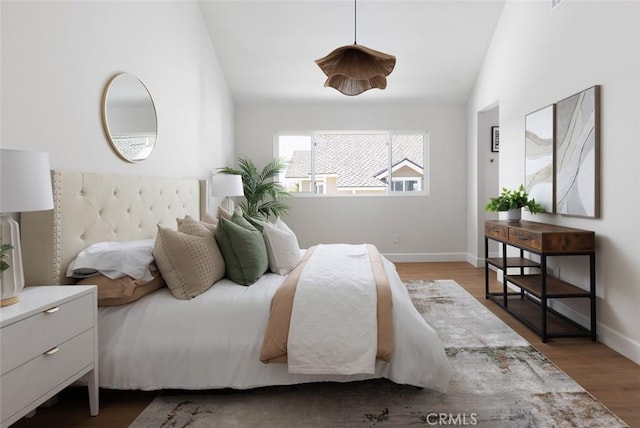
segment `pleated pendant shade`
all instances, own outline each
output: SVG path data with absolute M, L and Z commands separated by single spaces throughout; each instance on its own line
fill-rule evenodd
M 336 49 L 326 56 L 315 61 L 327 77 L 324 87 L 331 87 L 348 96 L 355 96 L 373 88 L 385 89 L 387 85 L 386 77 L 393 71 L 396 61 L 396 57 L 355 43 L 351 45 L 343 46 Z
M 355 96 L 373 88 L 385 89 L 387 85 L 386 77 L 393 71 L 396 63 L 396 57 L 391 55 L 357 44 L 357 2 L 354 0 L 354 43 L 350 45 L 339 47 L 326 56 L 315 61 L 327 77 L 324 86 L 334 88 L 343 94 L 350 96 Z

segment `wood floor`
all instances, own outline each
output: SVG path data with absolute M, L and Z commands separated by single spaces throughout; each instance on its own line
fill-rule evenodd
M 435 279 L 452 279 L 456 281 L 569 375 L 631 427 L 640 428 L 640 366 L 625 358 L 602 344 L 591 342 L 588 338 L 558 339 L 542 343 L 539 337 L 493 303 L 484 299 L 484 269 L 471 267 L 468 263 L 456 262 L 452 263 L 398 263 L 397 267 L 402 280 Z M 57 403 L 51 407 L 39 409 L 34 417 L 17 422 L 13 427 L 18 428 L 92 428 L 114 428 L 127 427 L 156 396 L 156 392 L 100 390 L 100 415 L 92 418 L 88 414 L 88 400 L 86 388 L 74 388 L 66 389 L 60 396 Z M 491 274 L 491 280 L 495 287 L 495 277 Z

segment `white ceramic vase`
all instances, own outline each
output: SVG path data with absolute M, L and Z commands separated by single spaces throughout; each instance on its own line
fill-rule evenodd
M 15 280 L 12 269 L 10 268 L 5 271 L 0 273 L 0 307 L 8 306 L 18 302 L 19 300 L 19 294 L 23 288 L 24 282 L 20 283 L 21 282 Z
M 521 220 L 521 208 L 515 208 L 517 209 L 512 209 L 507 211 L 506 218 L 507 221 L 512 222 L 517 222 Z

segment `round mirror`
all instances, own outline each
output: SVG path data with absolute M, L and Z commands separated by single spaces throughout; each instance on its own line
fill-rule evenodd
M 113 77 L 106 85 L 103 100 L 103 122 L 106 134 L 115 152 L 123 159 L 130 162 L 139 162 L 147 158 L 153 150 L 157 137 L 157 119 L 155 107 L 151 96 L 145 85 L 135 76 L 129 73 L 122 73 Z

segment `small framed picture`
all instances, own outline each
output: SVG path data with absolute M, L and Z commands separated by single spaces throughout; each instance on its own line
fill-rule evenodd
M 492 126 L 491 129 L 491 152 L 499 152 L 499 127 L 497 126 Z

